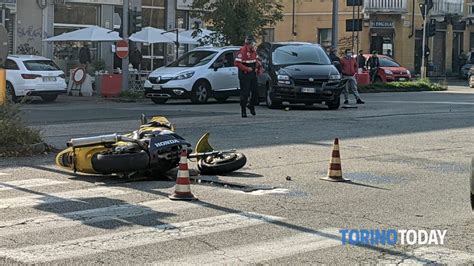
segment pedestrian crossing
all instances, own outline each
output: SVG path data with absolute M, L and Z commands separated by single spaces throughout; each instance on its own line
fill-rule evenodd
M 94 256 L 146 247 L 164 246 L 201 237 L 217 236 L 221 234 L 242 234 L 253 228 L 270 228 L 281 231 L 282 236 L 272 234 L 270 240 L 261 240 L 257 237 L 248 239 L 243 238 L 213 250 L 208 247 L 204 251 L 197 253 L 192 250 L 183 256 L 163 255 L 164 260 L 156 261 L 152 258 L 144 262 L 151 264 L 243 264 L 258 263 L 330 249 L 343 249 L 348 248 L 341 245 L 339 228 L 326 228 L 305 232 L 286 228 L 278 224 L 292 224 L 291 218 L 242 210 L 229 211 L 224 209 L 208 211 L 212 204 L 201 202 L 172 201 L 159 194 L 154 194 L 152 199 L 140 200 L 131 200 L 140 192 L 129 186 L 114 187 L 100 186 L 85 188 L 81 181 L 59 180 L 45 178 L 14 180 L 4 180 L 12 176 L 3 176 L 0 180 L 0 265 L 5 260 L 29 264 L 71 262 L 82 261 Z M 465 252 L 445 249 L 435 250 L 429 249 L 415 249 L 411 255 L 419 262 L 426 260 L 447 263 L 465 263 L 474 262 L 474 255 Z M 79 210 L 49 211 L 37 207 L 47 204 L 71 202 L 81 204 L 89 199 L 98 197 L 105 198 L 121 197 L 120 201 L 114 201 L 107 206 L 81 205 L 88 208 Z M 153 214 L 178 214 L 173 222 L 156 221 L 149 223 L 134 223 L 132 219 L 145 219 Z M 28 236 L 46 234 L 51 231 L 58 232 L 54 238 L 46 238 L 44 242 L 34 241 L 30 242 Z M 126 224 L 118 230 L 111 228 L 97 228 L 90 225 L 111 223 L 117 221 Z M 13 211 L 18 211 L 18 217 L 2 219 L 3 215 Z M 47 193 L 43 192 L 45 187 L 50 191 L 74 187 L 78 189 L 65 191 Z M 35 209 L 30 216 L 23 217 L 23 209 Z M 387 263 L 399 261 L 397 256 L 380 261 Z M 435 252 L 447 255 L 437 261 L 434 257 Z M 192 212 L 201 213 L 199 217 L 187 214 Z M 62 232 L 74 233 L 62 237 Z M 127 261 L 115 261 L 115 263 L 127 263 Z M 28 239 L 20 241 L 21 237 Z

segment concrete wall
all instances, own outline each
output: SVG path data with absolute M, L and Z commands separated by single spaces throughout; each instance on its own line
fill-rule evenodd
M 16 38 L 14 52 L 18 54 L 26 54 L 43 55 L 43 44 L 42 40 L 44 35 L 43 24 L 43 10 L 37 5 L 36 1 L 28 0 L 18 0 L 17 5 Z

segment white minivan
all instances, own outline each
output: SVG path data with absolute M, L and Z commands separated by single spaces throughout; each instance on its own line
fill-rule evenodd
M 25 55 L 9 55 L 5 63 L 6 75 L 7 85 L 6 83 L 7 94 L 10 100 L 14 102 L 18 101 L 20 97 L 29 96 L 40 96 L 44 102 L 51 102 L 55 100 L 59 94 L 66 93 L 67 86 L 65 80 L 65 74 L 52 60 L 41 56 Z
M 157 69 L 151 73 L 145 83 L 145 96 L 158 104 L 164 103 L 169 99 L 189 99 L 194 103 L 203 103 L 207 102 L 209 98 L 214 98 L 220 102 L 226 101 L 229 96 L 235 96 L 239 94 L 239 90 L 238 69 L 233 64 L 240 47 L 200 47 L 186 53 L 177 60 L 166 66 Z

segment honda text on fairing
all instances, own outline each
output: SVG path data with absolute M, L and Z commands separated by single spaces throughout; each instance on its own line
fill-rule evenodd
M 257 52 L 262 61 L 265 72 L 258 77 L 259 89 L 259 96 L 266 98 L 266 103 L 269 108 L 280 108 L 283 102 L 294 103 L 303 103 L 309 105 L 316 103 L 325 103 L 331 109 L 338 109 L 340 105 L 340 97 L 343 87 L 341 83 L 341 76 L 335 66 L 331 64 L 328 56 L 320 45 L 308 43 L 289 42 L 283 43 L 264 43 L 258 46 Z
M 191 145 L 183 138 L 174 132 L 174 127 L 165 117 L 155 116 L 148 120 L 143 114 L 142 124 L 138 130 L 126 135 L 119 135 L 115 134 L 83 138 L 72 139 L 67 143 L 68 147 L 57 155 L 56 160 L 57 165 L 76 172 L 91 174 L 114 174 L 127 177 L 136 173 L 154 177 L 159 176 L 179 165 L 179 157 L 181 150 L 186 149 L 189 158 L 197 158 L 199 171 L 204 174 L 222 174 L 231 172 L 242 168 L 246 162 L 246 158 L 244 154 L 233 151 L 235 150 L 222 151 L 214 150 L 208 141 L 209 133 L 204 134 L 197 143 L 194 154 L 192 152 Z

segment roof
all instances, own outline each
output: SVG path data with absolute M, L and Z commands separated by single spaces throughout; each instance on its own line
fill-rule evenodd
M 28 59 L 35 60 L 52 60 L 50 59 L 42 56 L 32 55 L 9 55 L 8 58 L 14 58 L 26 60 Z
M 291 41 L 287 42 L 270 42 L 271 45 L 318 45 L 320 44 L 316 44 L 307 42 L 294 42 Z
M 236 46 L 231 46 L 219 47 L 203 46 L 199 46 L 201 47 L 197 47 L 194 49 L 192 50 L 201 50 L 212 51 L 216 51 L 216 52 L 228 49 L 240 49 L 240 47 Z

